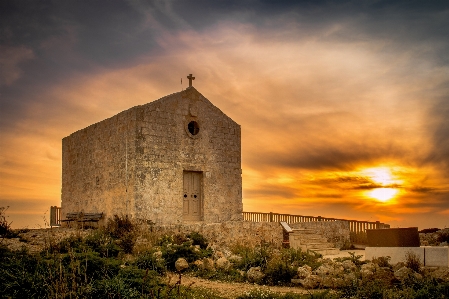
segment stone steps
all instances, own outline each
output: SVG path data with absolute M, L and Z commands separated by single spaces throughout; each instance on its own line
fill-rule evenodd
M 312 251 L 324 255 L 335 255 L 339 253 L 339 249 L 334 248 L 333 244 L 327 242 L 327 238 L 320 234 L 315 231 L 317 230 L 309 229 L 291 229 L 289 233 L 290 246 L 293 248 L 299 248 L 304 251 Z

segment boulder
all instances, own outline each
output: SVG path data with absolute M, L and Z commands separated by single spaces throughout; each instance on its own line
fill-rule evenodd
M 405 267 L 403 267 L 398 270 L 394 272 L 394 276 L 401 281 L 403 281 L 406 279 L 410 278 L 414 278 L 418 280 L 420 280 L 422 279 L 422 275 L 413 271 L 412 269 Z
M 175 267 L 178 272 L 180 272 L 188 268 L 189 266 L 187 261 L 183 258 L 178 258 L 178 259 L 175 263 Z
M 371 262 L 370 263 L 364 264 L 361 267 L 360 272 L 362 275 L 362 277 L 366 278 L 374 275 L 374 274 L 379 267 L 378 266 L 378 265 Z
M 266 275 L 262 272 L 260 267 L 251 267 L 246 273 L 248 281 L 252 283 L 256 283 L 258 284 L 262 283 L 263 279 L 265 276 Z
M 199 260 L 197 260 L 193 262 L 193 265 L 197 267 L 199 269 L 204 269 L 204 266 L 203 261 Z
M 444 281 L 449 282 L 449 268 L 438 268 L 430 273 L 430 276 L 438 280 L 439 281 Z
M 215 263 L 217 268 L 220 269 L 224 270 L 228 270 L 231 266 L 230 262 L 225 258 L 227 257 L 220 257 Z
M 354 272 L 357 268 L 357 267 L 353 262 L 349 260 L 346 260 L 341 263 L 341 264 L 345 271 L 348 272 Z
M 301 267 L 298 267 L 297 274 L 299 279 L 304 279 L 312 275 L 312 268 L 310 266 L 306 265 L 305 265 Z
M 313 274 L 302 280 L 301 281 L 302 286 L 307 289 L 312 289 L 316 288 L 320 285 L 321 281 L 320 277 L 317 275 L 316 275 Z
M 153 258 L 158 259 L 162 259 L 163 254 L 162 251 L 157 251 L 153 253 Z
M 204 269 L 210 271 L 214 271 L 215 269 L 214 261 L 212 259 L 208 258 L 204 258 L 203 261 Z

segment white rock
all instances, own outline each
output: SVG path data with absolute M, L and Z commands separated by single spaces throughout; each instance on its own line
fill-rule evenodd
M 188 268 L 189 266 L 187 261 L 183 258 L 177 258 L 179 259 L 175 262 L 175 266 L 176 270 L 180 272 Z

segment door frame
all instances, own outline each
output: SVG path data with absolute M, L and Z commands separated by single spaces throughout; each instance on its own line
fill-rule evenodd
M 182 173 L 182 179 L 183 177 L 182 186 L 182 192 L 181 197 L 183 202 L 182 203 L 182 221 L 193 221 L 195 222 L 204 220 L 204 173 L 203 171 L 193 170 L 184 169 Z M 184 191 L 184 182 L 185 174 L 188 173 L 195 173 L 199 174 L 200 180 L 199 188 L 200 187 L 199 193 L 200 197 L 199 204 L 199 219 L 186 219 L 184 213 L 184 199 L 183 195 L 185 194 Z

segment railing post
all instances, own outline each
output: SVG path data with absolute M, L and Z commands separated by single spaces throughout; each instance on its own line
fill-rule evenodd
M 380 221 L 376 221 L 376 229 L 379 229 L 380 227 Z
M 269 222 L 273 222 L 273 214 L 271 211 L 269 214 Z
M 320 216 L 316 217 L 318 218 L 318 221 L 322 221 L 322 217 Z

